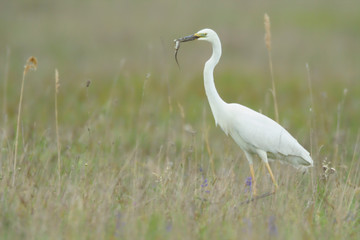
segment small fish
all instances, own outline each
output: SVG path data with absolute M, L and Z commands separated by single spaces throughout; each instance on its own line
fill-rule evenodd
M 176 39 L 174 40 L 175 44 L 175 59 L 178 66 L 180 68 L 177 57 L 178 51 L 180 47 L 180 43 L 179 39 Z
M 182 42 L 186 42 L 195 40 L 199 38 L 200 36 L 196 34 L 192 34 L 194 35 L 185 36 L 187 37 L 179 38 L 174 40 L 175 44 L 175 59 L 179 68 L 180 68 L 177 57 L 177 54 L 180 47 L 180 43 Z

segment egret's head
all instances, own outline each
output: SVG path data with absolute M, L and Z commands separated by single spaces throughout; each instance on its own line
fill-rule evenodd
M 217 35 L 216 32 L 210 29 L 203 29 L 194 34 L 181 38 L 176 39 L 174 40 L 175 44 L 175 59 L 178 64 L 177 55 L 178 51 L 180 47 L 180 43 L 182 42 L 186 42 L 196 40 L 204 40 L 209 42 L 213 44 L 214 50 L 216 47 L 217 53 L 220 57 L 221 55 L 221 45 L 220 40 Z
M 211 41 L 211 39 L 213 39 L 217 37 L 216 32 L 210 29 L 203 29 L 194 34 L 182 38 L 176 39 L 180 42 L 186 42 L 196 40 L 200 40 Z
M 216 32 L 211 29 L 202 29 L 193 35 L 198 36 L 198 40 L 212 41 L 210 40 L 217 38 L 218 38 Z

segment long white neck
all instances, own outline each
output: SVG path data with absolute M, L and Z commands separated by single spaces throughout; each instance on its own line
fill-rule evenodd
M 226 102 L 223 101 L 219 95 L 216 89 L 214 82 L 213 72 L 215 67 L 219 61 L 221 54 L 222 50 L 221 49 L 221 43 L 219 38 L 217 38 L 211 42 L 213 51 L 212 55 L 209 60 L 205 63 L 204 72 L 204 82 L 205 90 L 216 124 L 220 123 L 219 122 L 220 116 L 223 114 L 222 111 L 225 108 Z

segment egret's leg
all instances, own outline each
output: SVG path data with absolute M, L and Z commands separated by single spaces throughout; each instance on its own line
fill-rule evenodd
M 268 162 L 267 155 L 265 151 L 260 150 L 257 152 L 259 156 L 265 164 L 266 167 L 269 173 L 273 183 L 275 187 L 275 192 L 278 187 L 278 186 L 276 182 L 275 178 L 273 174 L 269 164 Z
M 251 178 L 252 182 L 251 180 L 252 186 L 252 192 L 254 198 L 257 195 L 256 190 L 256 181 L 253 165 L 253 159 L 252 155 L 246 152 L 245 153 L 246 157 L 249 163 L 251 176 L 252 180 Z
M 255 197 L 257 195 L 256 190 L 256 184 L 255 175 L 253 167 L 253 166 L 252 162 L 250 165 L 249 163 L 250 169 L 250 170 L 252 181 L 252 188 L 253 196 Z
M 265 162 L 266 167 L 270 175 L 274 185 L 275 187 L 275 191 L 278 187 L 278 186 L 276 182 L 275 178 L 270 167 L 269 163 L 267 162 Z

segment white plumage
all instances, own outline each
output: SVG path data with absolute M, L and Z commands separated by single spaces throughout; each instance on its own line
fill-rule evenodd
M 256 194 L 255 178 L 253 167 L 253 155 L 257 154 L 266 165 L 274 184 L 276 188 L 277 186 L 275 179 L 268 163 L 268 159 L 273 160 L 278 160 L 285 163 L 288 163 L 298 168 L 308 167 L 313 166 L 313 161 L 308 151 L 301 146 L 296 139 L 291 136 L 286 129 L 285 129 L 276 122 L 268 117 L 249 108 L 239 104 L 233 103 L 229 104 L 222 100 L 217 91 L 214 82 L 213 71 L 221 56 L 221 42 L 216 32 L 210 29 L 203 29 L 195 34 L 175 40 L 177 42 L 185 42 L 195 40 L 202 40 L 210 42 L 212 46 L 213 52 L 209 60 L 205 63 L 204 72 L 204 84 L 206 93 L 216 124 L 219 125 L 226 134 L 231 136 L 244 152 L 250 164 L 250 169 L 253 181 L 253 194 Z

